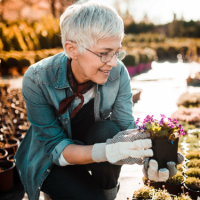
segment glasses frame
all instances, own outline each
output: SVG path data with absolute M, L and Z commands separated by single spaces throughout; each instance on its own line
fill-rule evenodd
M 105 63 L 109 62 L 113 57 L 115 55 L 116 55 L 116 60 L 117 58 L 117 54 L 119 54 L 121 51 L 125 52 L 126 56 L 127 54 L 127 52 L 123 50 L 120 51 L 120 52 L 116 52 L 112 54 L 114 55 L 111 57 L 111 59 L 106 62 L 103 62 L 102 59 L 103 55 L 107 54 L 108 53 L 113 51 L 109 51 L 105 53 L 104 54 L 103 52 L 101 56 L 97 54 L 85 47 L 81 45 L 81 46 L 90 52 L 99 57 L 100 57 L 101 62 L 104 63 Z M 69 40 L 72 42 L 78 44 L 76 42 Z

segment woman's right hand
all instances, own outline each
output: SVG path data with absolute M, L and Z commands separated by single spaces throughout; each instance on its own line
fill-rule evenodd
M 128 164 L 132 164 L 136 163 L 139 164 L 143 164 L 143 158 L 145 157 L 149 157 L 153 156 L 153 150 L 148 148 L 152 148 L 152 143 L 151 139 L 146 138 L 150 138 L 150 134 L 146 132 L 140 132 L 139 130 L 135 129 L 130 129 L 128 130 L 122 131 L 120 132 L 111 139 L 107 139 L 106 143 L 96 144 L 93 146 L 92 153 L 92 159 L 96 162 L 100 162 L 107 161 L 113 164 L 119 165 Z

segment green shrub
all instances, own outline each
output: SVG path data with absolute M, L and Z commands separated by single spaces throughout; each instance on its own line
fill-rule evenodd
M 200 190 L 200 179 L 192 177 L 188 177 L 185 181 L 186 186 L 190 189 L 198 191 Z
M 172 184 L 180 184 L 184 181 L 184 177 L 182 176 L 181 172 L 178 171 L 176 175 L 171 178 L 170 177 L 167 181 L 167 183 Z
M 198 159 L 192 159 L 194 160 L 191 160 L 185 165 L 189 168 L 200 168 L 200 160 Z
M 186 175 L 189 177 L 191 177 L 200 178 L 200 169 L 196 168 L 190 168 L 186 171 Z
M 123 60 L 124 65 L 127 66 L 135 66 L 135 57 L 132 55 L 127 55 Z

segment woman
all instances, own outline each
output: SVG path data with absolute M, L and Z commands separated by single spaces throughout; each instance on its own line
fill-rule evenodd
M 111 200 L 115 199 L 119 187 L 118 182 L 121 167 L 123 163 L 131 164 L 135 163 L 142 164 L 142 158 L 152 156 L 151 141 L 147 133 L 138 133 L 132 114 L 132 98 L 130 82 L 130 78 L 126 69 L 120 60 L 124 58 L 126 54 L 121 48 L 121 44 L 124 34 L 124 28 L 122 19 L 113 9 L 105 5 L 87 2 L 81 5 L 73 5 L 66 9 L 60 20 L 62 42 L 65 53 L 61 53 L 43 60 L 29 67 L 24 76 L 22 92 L 26 103 L 28 117 L 31 125 L 16 154 L 15 161 L 25 189 L 28 194 L 30 200 L 37 200 L 41 190 L 50 195 L 53 200 L 62 199 L 85 200 L 104 199 Z

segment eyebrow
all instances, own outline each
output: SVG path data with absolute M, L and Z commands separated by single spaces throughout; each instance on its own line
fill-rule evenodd
M 112 51 L 114 49 L 110 48 L 103 48 L 99 50 L 107 50 Z M 122 47 L 121 45 L 118 49 L 122 48 Z

